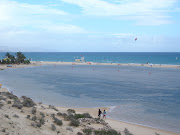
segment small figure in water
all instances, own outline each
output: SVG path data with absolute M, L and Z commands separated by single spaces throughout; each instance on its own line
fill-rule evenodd
M 106 111 L 104 109 L 103 115 L 103 119 L 106 119 Z
M 102 113 L 100 109 L 99 108 L 98 115 L 100 119 Z

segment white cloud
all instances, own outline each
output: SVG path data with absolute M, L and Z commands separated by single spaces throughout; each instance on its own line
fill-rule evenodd
M 112 3 L 101 0 L 63 0 L 61 1 L 66 2 L 71 4 L 75 4 L 82 8 L 84 14 L 88 15 L 103 16 L 119 16 L 123 18 L 124 19 L 129 19 L 136 20 L 137 22 L 137 24 L 141 24 L 145 25 L 146 24 L 148 25 L 152 23 L 152 25 L 156 25 L 163 24 L 171 23 L 171 21 L 169 21 L 169 16 L 167 16 L 167 13 L 170 12 L 178 12 L 179 9 L 175 6 L 178 2 L 178 0 L 126 0 L 119 2 L 119 4 Z
M 31 15 L 31 16 L 34 15 L 67 15 L 67 13 L 63 11 L 51 8 L 47 7 L 49 6 L 38 5 L 34 5 L 23 3 L 19 3 L 14 1 L 4 0 L 0 0 L 0 21 L 4 21 L 12 19 L 18 16 L 18 17 L 20 16 L 21 17 L 25 17 Z
M 56 24 L 52 25 L 41 25 L 40 28 L 45 31 L 49 32 L 58 33 L 72 33 L 70 34 L 77 33 L 86 33 L 86 32 L 83 28 L 76 26 L 72 25 L 58 24 L 54 25 Z
M 72 25 L 68 24 L 64 25 L 63 20 L 64 20 L 70 16 L 69 14 L 61 10 L 54 8 L 49 7 L 51 6 L 45 5 L 34 5 L 25 3 L 21 3 L 13 1 L 7 0 L 0 0 L 0 33 L 5 33 L 10 35 L 17 34 L 22 32 L 37 32 L 41 31 L 61 33 L 77 33 L 84 32 L 86 31 L 77 26 Z

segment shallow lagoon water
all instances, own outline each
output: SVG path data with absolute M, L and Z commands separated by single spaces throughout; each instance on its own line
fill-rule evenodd
M 108 113 L 108 117 L 118 120 L 159 128 L 171 131 L 180 132 L 180 83 L 179 84 L 180 69 L 153 68 L 145 67 L 117 66 L 87 65 L 50 65 L 48 66 L 34 67 L 18 69 L 7 69 L 3 71 L 0 71 L 0 82 L 11 91 L 19 96 L 26 95 L 38 102 L 42 102 L 46 104 L 52 104 L 57 106 L 76 107 L 88 107 L 111 106 L 114 108 Z

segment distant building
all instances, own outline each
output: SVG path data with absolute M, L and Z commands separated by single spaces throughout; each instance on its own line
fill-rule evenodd
M 84 59 L 84 57 L 81 57 L 81 59 L 75 59 L 75 62 L 79 62 L 80 63 L 85 62 Z

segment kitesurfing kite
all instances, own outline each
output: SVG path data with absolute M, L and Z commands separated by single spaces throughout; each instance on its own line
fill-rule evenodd
M 135 38 L 135 42 L 137 39 L 138 38 Z

